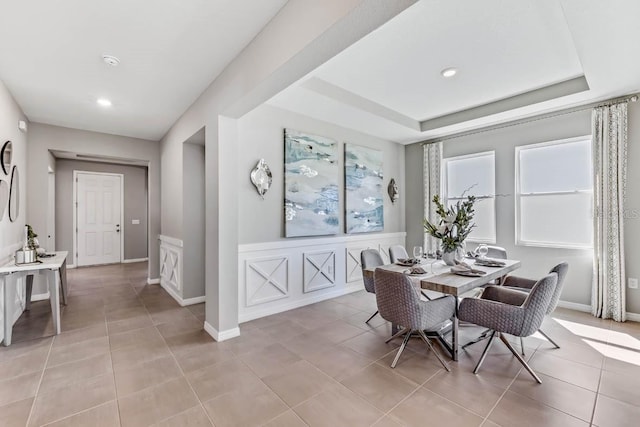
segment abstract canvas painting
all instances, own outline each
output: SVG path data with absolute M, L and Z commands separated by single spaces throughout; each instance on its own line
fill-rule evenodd
M 383 202 L 383 163 L 381 151 L 352 144 L 345 144 L 345 161 L 346 233 L 358 233 L 384 231 Z
M 338 183 L 339 171 L 337 155 L 337 142 L 329 138 L 309 134 L 285 128 L 285 198 L 284 202 L 285 232 L 286 237 L 325 235 L 337 234 L 339 230 L 339 194 Z

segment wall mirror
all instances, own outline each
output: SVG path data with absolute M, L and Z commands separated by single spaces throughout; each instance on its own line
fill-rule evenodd
M 5 211 L 8 203 L 9 197 L 9 186 L 7 182 L 8 181 L 0 180 L 0 221 L 2 221 L 3 220 Z
M 11 222 L 15 222 L 18 218 L 19 214 L 19 179 L 17 166 L 13 166 L 12 171 L 10 184 L 9 197 L 9 218 Z
M 0 166 L 5 175 L 8 175 L 11 168 L 12 154 L 12 145 L 11 141 L 6 141 L 3 145 L 0 151 Z

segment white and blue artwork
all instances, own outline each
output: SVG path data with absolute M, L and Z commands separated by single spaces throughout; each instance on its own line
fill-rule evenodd
M 383 178 L 383 163 L 381 151 L 351 144 L 345 144 L 345 173 L 346 215 L 346 233 L 360 233 L 380 231 L 384 231 Z
M 285 128 L 285 198 L 284 202 L 285 232 L 286 237 L 325 235 L 331 235 L 339 233 L 339 194 L 338 183 L 339 171 L 337 155 L 337 142 L 329 138 L 309 134 Z

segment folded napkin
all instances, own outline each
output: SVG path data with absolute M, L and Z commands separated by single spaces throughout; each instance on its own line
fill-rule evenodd
M 456 273 L 456 272 L 465 273 L 482 274 L 486 274 L 486 272 L 482 270 L 472 268 L 470 265 L 465 262 L 461 261 L 455 261 L 456 265 L 451 268 L 451 272 Z
M 408 270 L 409 274 L 413 274 L 415 275 L 420 274 L 424 274 L 428 273 L 421 267 L 413 267 Z

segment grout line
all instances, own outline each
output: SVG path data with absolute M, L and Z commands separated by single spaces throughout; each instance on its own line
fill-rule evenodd
M 105 309 L 105 325 L 106 329 L 109 352 L 109 356 L 111 364 L 112 370 L 113 381 L 115 394 L 115 402 L 118 419 L 119 424 L 122 425 L 122 422 L 119 405 L 119 400 L 117 384 L 115 374 L 115 368 L 113 362 L 112 352 L 111 347 L 111 341 L 109 333 L 109 323 L 107 319 L 106 308 Z M 103 302 L 103 307 L 107 307 L 104 304 L 104 299 Z
M 28 426 L 30 422 L 33 415 L 37 400 L 39 391 L 44 377 L 44 375 L 48 362 L 52 349 L 53 343 L 55 339 L 54 337 L 51 341 L 43 367 L 39 382 L 34 395 L 34 399 L 27 419 L 26 425 Z

